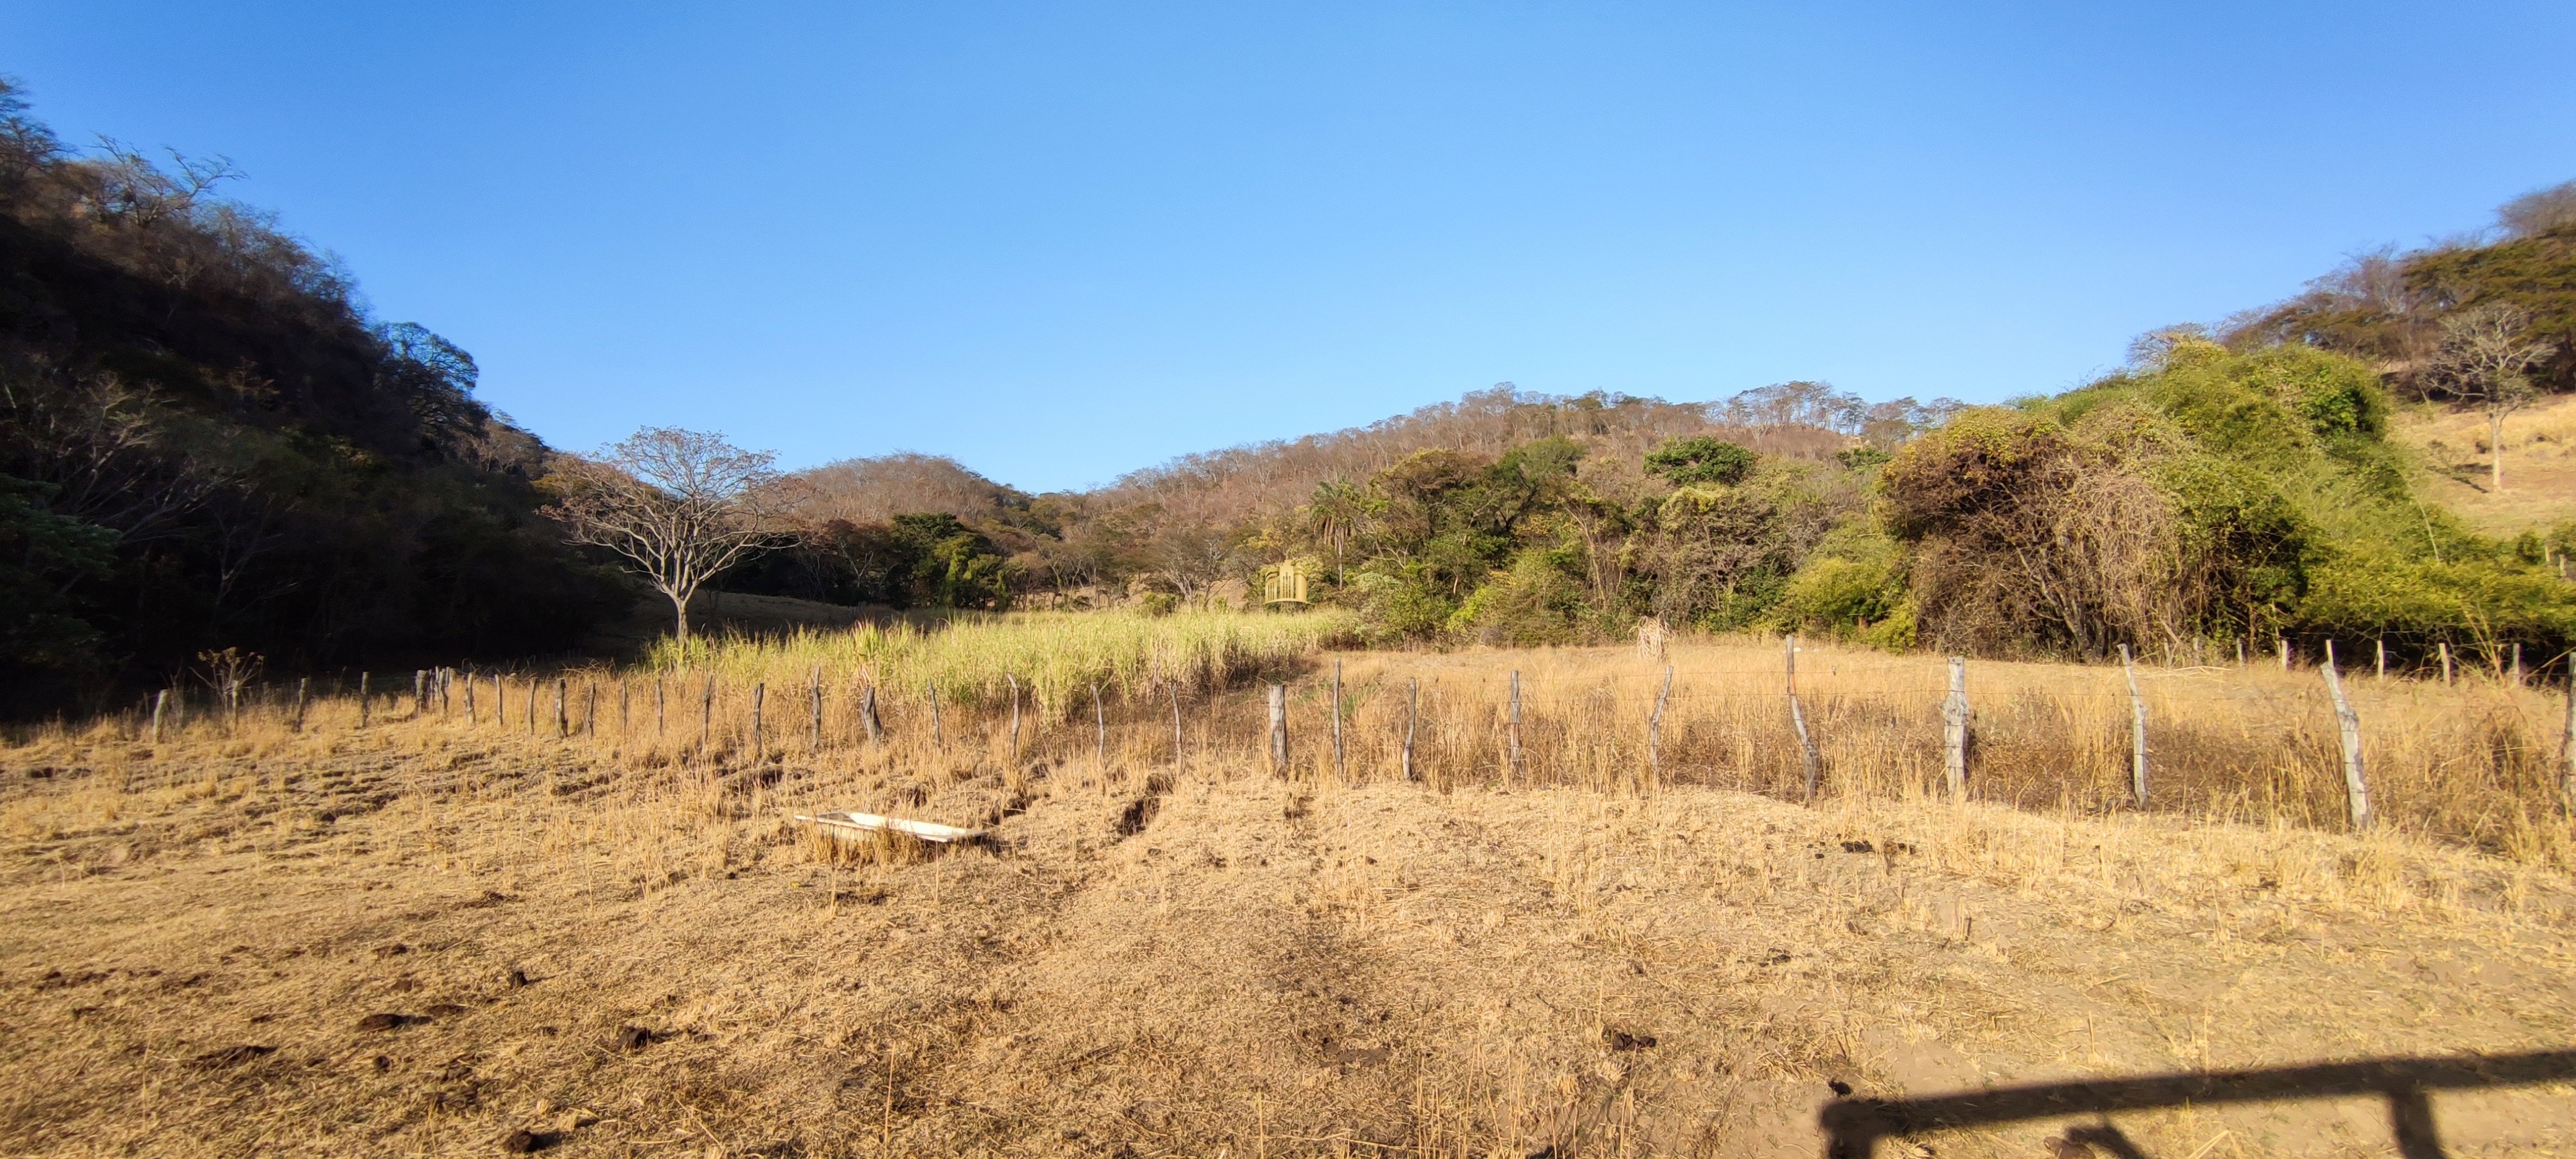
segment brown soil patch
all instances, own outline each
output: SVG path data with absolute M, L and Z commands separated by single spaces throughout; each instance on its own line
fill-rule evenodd
M 305 740 L 254 755 L 211 744 L 162 760 L 65 743 L 0 753 L 0 1137 L 18 1154 L 468 1153 L 805 1155 L 1816 1155 L 1815 1114 L 1838 1091 L 1885 1097 L 2053 1079 L 2576 1044 L 2576 889 L 2559 873 L 2411 841 L 2133 817 L 2036 816 L 1995 806 L 1846 801 L 1815 810 L 1732 790 L 1676 788 L 1644 795 L 1281 782 L 1242 768 L 1099 777 L 1067 766 L 898 780 L 785 765 L 775 778 L 621 771 L 580 802 L 547 787 L 592 773 L 531 742 L 423 735 Z M 2352 1100 L 2120 1115 L 2118 1129 L 2155 1156 L 2381 1153 L 2392 1145 L 2379 1104 Z M 2576 1091 L 2541 1087 L 2436 1100 L 2453 1154 L 2576 1153 Z M 916 816 L 996 826 L 992 845 L 949 850 L 830 846 L 782 819 L 792 808 L 881 806 L 899 790 Z M 1929 1136 L 1916 1155 L 2041 1155 L 2088 1120 Z

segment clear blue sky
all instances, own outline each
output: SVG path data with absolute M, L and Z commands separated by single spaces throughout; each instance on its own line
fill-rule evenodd
M 557 445 L 583 450 L 647 424 L 718 429 L 797 466 L 900 448 L 942 453 L 1033 490 L 1084 485 L 1185 452 L 1360 423 L 1494 383 L 1704 399 L 1787 378 L 1823 378 L 1869 397 L 1951 395 L 1979 402 L 2064 387 L 2117 363 L 2132 333 L 2279 299 L 2353 249 L 2476 228 L 2509 196 L 2576 175 L 2576 5 L 2530 4 L 1833 4 L 751 5 L 0 3 L 0 60 L 61 134 L 229 155 L 251 176 L 234 191 L 349 263 L 381 318 L 422 322 L 477 355 L 487 398 Z

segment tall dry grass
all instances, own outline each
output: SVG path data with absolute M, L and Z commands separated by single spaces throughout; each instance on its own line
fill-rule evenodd
M 1185 694 L 1226 687 L 1258 672 L 1285 672 L 1317 650 L 1353 637 L 1357 622 L 1345 612 L 1298 615 L 1191 611 L 1169 614 L 1034 612 L 960 616 L 934 624 L 865 625 L 846 631 L 801 631 L 785 636 L 717 638 L 682 647 L 666 639 L 649 655 L 648 667 L 669 674 L 695 672 L 738 684 L 806 688 L 818 670 L 829 685 L 874 684 L 893 694 L 927 696 L 932 685 L 952 702 L 970 705 L 1008 701 L 1014 679 L 1022 695 L 1045 711 L 1062 713 L 1097 686 L 1107 695 L 1135 696 L 1177 685 Z
M 932 794 L 904 789 L 1002 771 L 1011 779 L 1070 766 L 1106 790 L 1189 766 L 1269 766 L 1265 683 L 1287 685 L 1288 761 L 1275 775 L 1349 785 L 1405 777 L 1405 738 L 1412 736 L 1411 777 L 1437 786 L 1562 787 L 1641 795 L 1668 785 L 1711 785 L 1803 800 L 1805 764 L 1792 727 L 1779 642 L 1705 639 L 1675 645 L 1665 663 L 1610 648 L 1337 653 L 1326 650 L 1348 627 L 1335 618 L 1207 614 L 1164 617 L 1056 614 L 762 640 L 724 640 L 632 668 L 590 667 L 463 677 L 422 706 L 405 685 L 368 709 L 369 728 L 439 727 L 532 735 L 577 750 L 581 762 L 688 774 L 681 786 L 784 766 L 834 774 L 792 783 L 887 786 L 882 799 L 779 802 L 792 807 L 906 806 Z M 2442 682 L 2350 674 L 2345 682 L 2360 720 L 2378 824 L 2534 863 L 2576 868 L 2576 846 L 2560 793 L 2564 694 L 2484 674 Z M 2216 820 L 2342 829 L 2347 815 L 2336 722 L 2319 672 L 2255 666 L 2139 667 L 2151 753 L 2150 810 Z M 1966 670 L 1973 720 L 1968 795 L 2033 811 L 2093 813 L 2135 808 L 2129 799 L 2131 702 L 2119 668 L 1975 661 Z M 1804 645 L 1796 680 L 1826 800 L 1919 800 L 1943 795 L 1943 659 Z M 255 699 L 237 720 L 206 712 L 163 725 L 168 741 L 237 732 L 245 744 L 276 743 L 288 705 Z M 322 696 L 306 709 L 307 733 L 360 728 L 354 697 Z M 84 727 L 142 740 L 149 724 L 130 713 Z M 1522 691 L 1518 764 L 1511 760 L 1510 685 L 1517 671 Z M 937 817 L 972 826 L 989 816 Z M 878 730 L 863 718 L 872 695 Z

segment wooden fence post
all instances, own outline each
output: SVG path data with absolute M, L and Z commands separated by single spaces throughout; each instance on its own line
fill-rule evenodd
M 584 737 L 596 738 L 596 720 L 598 701 L 596 679 L 586 679 Z
M 1800 745 L 1804 768 L 1804 800 L 1812 803 L 1816 794 L 1819 777 L 1819 758 L 1803 717 L 1803 711 L 1795 689 L 1795 658 L 1797 650 L 1796 636 L 1792 634 L 1785 637 L 1785 668 L 1787 693 L 1793 730 Z
M 2346 697 L 2337 674 L 2331 641 L 2328 640 L 2323 673 L 2333 704 L 2339 731 L 2351 827 L 2356 832 L 2365 831 L 2371 827 L 2372 818 L 2366 780 L 2359 722 Z
M 1335 776 L 1339 779 L 1347 780 L 1342 715 L 1343 710 L 1342 671 L 1342 661 L 1336 658 L 1331 691 L 1332 697 L 1332 720 Z
M 716 691 L 716 678 L 712 672 L 706 678 L 702 695 L 701 714 L 701 730 L 697 745 L 697 752 L 702 757 L 707 751 L 711 736 L 712 712 Z
M 934 735 L 934 744 L 936 748 L 944 749 L 944 731 L 940 715 L 934 682 L 925 680 L 925 685 L 927 701 L 930 709 Z
M 1010 690 L 1010 706 L 1011 710 L 1010 731 L 1010 760 L 1013 767 L 1018 767 L 1020 752 L 1021 719 L 1020 704 L 1020 690 L 1013 675 L 1006 672 L 1005 676 Z
M 1662 684 L 1654 703 L 1649 722 L 1648 751 L 1650 775 L 1660 781 L 1660 725 L 1672 686 L 1674 674 L 1673 666 L 1667 663 Z
M 1274 775 L 1287 776 L 1289 768 L 1289 745 L 1286 710 L 1286 689 L 1284 683 L 1274 682 L 1268 686 L 1268 749 Z
M 627 677 L 621 674 L 618 681 L 619 699 L 618 744 L 622 747 L 627 737 L 631 735 L 631 683 Z
M 1099 685 L 1095 682 L 1090 685 L 1095 708 L 1096 740 L 1095 763 L 1095 772 L 1106 769 L 1105 751 L 1106 739 L 1105 712 L 1100 695 Z
M 1175 742 L 1173 765 L 1175 776 L 1180 774 L 1184 767 L 1184 751 L 1185 747 L 1181 709 L 1178 693 L 1178 681 L 1176 677 L 1168 686 Z
M 2290 671 L 2292 667 L 2292 647 L 2285 635 L 2277 638 L 2280 668 L 2284 672 Z
M 168 690 L 164 689 L 156 693 L 153 706 L 150 730 L 150 743 L 158 744 L 161 740 L 162 724 L 169 696 Z
M 370 710 L 369 673 L 362 671 L 360 676 L 358 696 L 360 721 L 358 726 L 363 729 L 370 724 Z
M 495 719 L 497 728 L 507 731 L 505 687 L 501 671 L 497 667 L 493 675 Z
M 2444 684 L 2447 688 L 2454 683 L 2454 672 L 2451 654 L 2447 641 L 2441 641 L 2437 643 Z
M 1967 773 L 1967 754 L 1970 712 L 1965 683 L 1966 658 L 1953 656 L 1948 659 L 1948 691 L 1943 703 L 1945 786 L 1951 801 L 1964 801 Z
M 2132 733 L 2132 774 L 2133 800 L 2136 806 L 2144 808 L 2149 800 L 2149 764 L 2147 740 L 2147 715 L 2135 676 L 2128 644 L 2122 644 L 2119 649 L 2133 710 Z
M 2565 666 L 2567 703 L 2562 735 L 2561 780 L 2561 793 L 2562 807 L 2569 816 L 2576 816 L 2576 652 L 2561 657 Z
M 819 754 L 822 748 L 823 726 L 823 689 L 820 666 L 816 665 L 812 672 L 811 695 L 811 733 L 809 749 L 812 753 Z
M 469 727 L 479 724 L 479 711 L 477 703 L 476 690 L 478 675 L 470 665 L 466 670 L 464 678 L 465 688 L 465 701 L 468 714 Z
M 751 716 L 751 741 L 753 762 L 757 764 L 764 760 L 766 755 L 764 730 L 765 682 L 756 682 L 752 693 Z
M 2383 636 L 2375 639 L 2375 679 L 2385 680 L 2386 672 L 2385 640 Z
M 2524 684 L 2524 670 L 2521 643 L 2515 642 L 2510 645 L 2510 680 L 2518 688 Z
M 870 746 L 874 747 L 880 744 L 882 739 L 882 727 L 878 711 L 876 687 L 871 683 L 863 687 L 861 703 L 861 717 Z
M 1521 691 L 1519 670 L 1513 668 L 1509 675 L 1508 740 L 1508 757 L 1509 763 L 1507 783 L 1520 777 L 1523 765 L 1521 739 Z
M 525 713 L 525 722 L 528 735 L 534 738 L 537 734 L 537 714 L 541 683 L 532 675 L 528 686 Z
M 414 672 L 413 689 L 413 716 L 417 717 L 423 714 L 426 708 L 426 672 L 417 668 Z
M 568 679 L 559 676 L 555 690 L 554 707 L 554 715 L 557 726 L 559 739 L 570 736 L 567 703 Z
M 300 732 L 303 728 L 310 681 L 308 677 L 300 677 L 298 681 L 292 725 L 292 731 Z
M 665 737 L 666 706 L 666 678 L 657 672 L 654 688 L 655 738 L 657 743 Z
M 1418 677 L 1408 677 L 1408 703 L 1407 722 L 1401 754 L 1401 771 L 1404 779 L 1410 781 L 1415 779 L 1415 751 L 1416 725 L 1418 717 Z

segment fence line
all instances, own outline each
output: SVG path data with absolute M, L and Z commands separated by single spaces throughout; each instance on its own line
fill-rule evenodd
M 1007 705 L 950 701 L 933 682 L 906 698 L 860 674 L 840 685 L 806 672 L 805 729 L 770 730 L 763 682 L 689 671 L 417 669 L 410 697 L 378 696 L 371 673 L 357 673 L 355 697 L 298 679 L 290 702 L 271 684 L 214 700 L 218 711 L 191 713 L 184 689 L 162 689 L 128 716 L 127 735 L 156 744 L 267 714 L 295 731 L 424 723 L 574 747 L 626 764 L 719 768 L 792 759 L 791 747 L 813 761 L 892 760 L 959 769 L 1040 762 L 1115 767 L 1245 761 L 1287 777 L 1400 778 L 1441 784 L 1568 785 L 1647 791 L 1664 784 L 1710 783 L 1810 801 L 1828 793 L 1913 794 L 2089 808 L 2153 808 L 2251 816 L 2288 814 L 2307 823 L 2359 829 L 2390 822 L 2489 844 L 2512 840 L 2513 826 L 2576 812 L 2576 706 L 2532 714 L 2524 681 L 2344 680 L 2330 643 L 2309 692 L 2279 686 L 2201 685 L 2125 662 L 2117 673 L 2002 665 L 1989 683 L 1968 660 L 1947 658 L 1945 683 L 1935 662 L 1864 656 L 1849 677 L 1800 671 L 1793 637 L 1775 669 L 1728 666 L 1577 676 L 1457 671 L 1442 661 L 1380 655 L 1379 671 L 1259 680 L 1253 688 L 1202 690 L 1167 679 L 1157 694 L 1110 695 L 1092 683 L 1089 722 L 1072 704 L 1027 715 L 1014 673 Z M 666 723 L 669 686 L 702 675 L 697 735 L 674 744 Z M 650 731 L 630 708 L 645 679 L 653 685 Z M 553 738 L 538 728 L 539 700 L 552 680 Z M 2412 713 L 2404 727 L 2364 731 L 2373 714 Z M 601 682 L 616 684 L 614 723 L 603 716 Z M 1752 687 L 1692 687 L 1712 674 Z M 1152 739 L 1167 708 L 1168 739 Z

